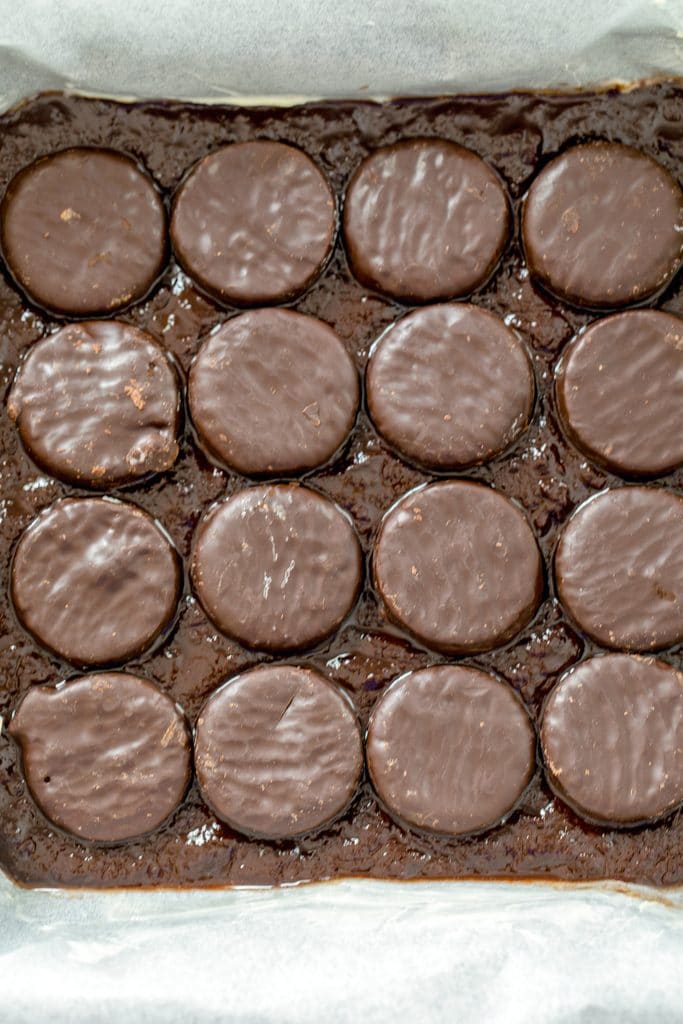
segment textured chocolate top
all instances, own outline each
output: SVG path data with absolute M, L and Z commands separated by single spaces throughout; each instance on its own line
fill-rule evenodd
M 11 272 L 32 301 L 56 314 L 79 316 L 113 312 L 142 298 L 150 289 L 163 269 L 167 253 L 166 216 L 162 199 L 151 179 L 131 157 L 111 150 L 78 147 L 43 157 L 17 174 L 9 184 L 0 209 L 0 232 L 3 254 Z
M 522 234 L 529 270 L 552 291 L 571 302 L 595 308 L 616 307 L 638 302 L 664 287 L 676 272 L 683 257 L 683 192 L 669 172 L 651 157 L 632 148 L 605 141 L 572 147 L 551 161 L 540 173 L 529 190 L 522 217 Z
M 31 457 L 48 473 L 78 486 L 106 489 L 129 483 L 171 468 L 178 454 L 177 436 L 180 424 L 181 400 L 177 373 L 164 350 L 146 332 L 118 321 L 91 321 L 66 326 L 32 345 L 21 364 L 7 400 L 7 408 Z
M 330 253 L 336 231 L 336 207 L 333 192 L 319 168 L 302 150 L 277 142 L 258 140 L 226 146 L 204 158 L 194 167 L 175 196 L 171 222 L 171 237 L 177 258 L 189 275 L 207 292 L 225 304 L 252 305 L 289 300 L 306 289 L 317 276 Z
M 354 363 L 336 334 L 322 321 L 290 310 L 264 309 L 247 312 L 224 323 L 205 340 L 191 367 L 188 390 L 191 415 L 202 445 L 217 461 L 247 475 L 280 475 L 305 471 L 327 462 L 341 446 L 352 428 L 359 401 L 359 379 Z
M 372 351 L 366 377 L 368 408 L 378 430 L 399 453 L 425 467 L 441 470 L 462 469 L 488 460 L 508 447 L 527 426 L 534 401 L 534 376 L 528 353 L 520 339 L 493 314 L 472 305 L 451 303 L 432 306 L 409 314 L 387 329 Z
M 482 285 L 492 273 L 507 240 L 510 220 L 507 195 L 498 176 L 476 153 L 443 139 L 412 139 L 375 150 L 358 167 L 349 184 L 344 203 L 343 226 L 346 249 L 353 273 L 364 284 L 406 302 L 425 302 L 466 295 Z
M 586 660 L 566 673 L 551 693 L 545 707 L 541 730 L 541 743 L 549 781 L 558 794 L 581 816 L 598 824 L 633 825 L 661 818 L 683 802 L 683 675 L 666 662 L 632 655 L 615 654 Z
M 23 626 L 45 647 L 78 666 L 121 662 L 142 653 L 169 624 L 176 610 L 181 581 L 180 563 L 176 550 L 155 520 L 137 506 L 107 498 L 70 498 L 59 500 L 39 514 L 22 535 L 12 562 L 11 594 L 16 612 Z
M 593 324 L 575 338 L 565 350 L 557 373 L 556 388 L 558 407 L 565 427 L 572 441 L 592 459 L 618 474 L 643 478 L 665 474 L 683 464 L 683 322 L 678 317 L 655 310 L 636 310 L 608 317 Z
M 583 630 L 604 646 L 639 651 L 662 649 L 683 640 L 683 497 L 664 488 L 630 486 L 606 491 L 590 499 L 577 510 L 563 530 L 555 557 L 555 567 L 558 595 L 568 611 Z
M 456 836 L 479 832 L 499 823 L 516 806 L 535 769 L 535 732 L 525 708 L 509 686 L 486 672 L 467 666 L 438 665 L 401 675 L 383 694 L 370 719 L 367 740 L 367 761 L 371 780 L 382 803 L 398 821 L 412 828 Z
M 346 809 L 356 791 L 364 764 L 359 723 L 350 701 L 320 673 L 291 665 L 259 666 L 232 679 L 214 693 L 201 710 L 197 721 L 195 751 L 196 772 L 202 795 L 218 817 L 240 832 L 272 839 L 288 838 L 322 828 Z
M 374 553 L 374 578 L 389 615 L 427 645 L 453 653 L 489 650 L 511 638 L 529 621 L 540 601 L 544 584 L 541 557 L 532 531 L 522 511 L 501 494 L 477 483 L 462 481 L 445 481 L 418 488 L 401 499 L 383 518 Z
M 314 645 L 334 630 L 348 614 L 357 598 L 362 572 L 361 550 L 351 520 L 330 500 L 306 488 L 283 484 L 248 488 L 216 504 L 200 522 L 195 533 L 191 571 L 194 588 L 208 615 L 221 630 L 251 647 L 272 650 L 292 650 Z
M 178 706 L 149 680 L 122 673 L 91 674 L 65 683 L 32 687 L 12 718 L 8 731 L 21 748 L 23 775 L 36 802 L 50 822 L 84 840 L 107 843 L 118 842 L 147 834 L 161 825 L 179 805 L 188 787 L 191 774 L 191 742 L 185 718 Z

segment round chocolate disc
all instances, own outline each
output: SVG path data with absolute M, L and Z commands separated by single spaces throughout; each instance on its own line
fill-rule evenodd
M 221 302 L 240 305 L 283 302 L 303 292 L 319 274 L 331 251 L 336 231 L 336 205 L 331 188 L 316 164 L 302 150 L 277 142 L 261 140 L 228 145 L 200 160 L 180 187 L 174 202 L 171 221 L 171 237 L 178 261 L 199 286 Z
M 416 488 L 395 504 L 383 518 L 375 548 L 373 566 L 376 585 L 391 618 L 425 644 L 454 654 L 488 650 L 509 641 L 531 618 L 540 602 L 544 587 L 542 558 L 526 516 L 508 498 L 484 485 L 465 481 L 446 481 Z
M 17 426 L 22 441 L 34 461 L 50 474 L 76 486 L 106 489 L 131 483 L 171 468 L 178 454 L 177 433 L 180 425 L 181 399 L 177 374 L 165 351 L 145 332 L 122 322 L 101 320 L 68 325 L 32 345 L 21 364 L 8 397 L 8 413 Z
M 367 396 L 370 414 L 379 432 L 401 454 L 424 467 L 441 470 L 456 470 L 489 460 L 509 446 L 527 426 L 534 401 L 534 374 L 527 351 L 516 335 L 491 313 L 471 305 L 454 303 L 431 306 L 409 314 L 387 329 L 373 349 L 366 374 Z
M 320 320 L 290 310 L 262 309 L 246 312 L 225 322 L 205 340 L 190 370 L 188 394 L 191 413 L 199 438 L 209 454 L 225 465 L 247 475 L 284 474 L 306 471 L 327 462 L 344 442 L 354 424 L 359 398 L 359 380 L 353 361 L 334 331 Z
M 346 194 L 343 217 L 344 238 L 351 269 L 360 282 L 405 302 L 425 302 L 466 295 L 483 284 L 490 276 L 505 246 L 509 229 L 509 209 L 506 193 L 496 173 L 478 155 L 450 141 L 435 139 L 408 140 L 376 150 L 365 159 L 353 175 Z
M 194 589 L 206 612 L 220 630 L 252 648 L 272 650 L 294 650 L 314 645 L 335 630 L 352 608 L 360 586 L 362 566 L 361 549 L 353 526 L 347 515 L 330 500 L 304 487 L 283 484 L 248 488 L 213 506 L 200 522 L 196 530 L 191 572 Z
M 164 268 L 167 254 L 166 216 L 162 198 L 148 174 L 128 155 L 104 149 L 74 147 L 40 159 L 17 174 L 8 186 L 0 211 L 1 237 L 4 257 L 17 282 L 33 302 L 57 314 L 80 316 L 112 312 L 144 297 Z
M 630 486 L 606 491 L 591 498 L 578 508 L 563 530 L 555 555 L 555 571 L 559 599 L 580 628 L 599 643 L 608 647 L 644 651 L 664 648 L 683 641 L 683 497 L 662 488 Z
M 176 609 L 181 583 L 181 568 L 178 554 L 160 525 L 139 507 L 109 498 L 69 498 L 59 500 L 39 514 L 21 536 L 12 561 L 11 594 L 16 612 L 23 626 L 46 648 L 73 663 L 82 666 L 121 662 L 141 654 L 169 625 Z
M 369 723 L 366 748 L 369 774 L 381 803 L 399 823 L 421 830 L 455 836 L 479 832 L 500 823 L 516 805 L 535 771 L 535 733 L 527 712 L 509 685 L 483 671 L 466 666 L 438 665 L 405 674 L 394 681 L 376 704 Z
M 220 819 L 246 835 L 270 839 L 285 839 L 317 830 L 339 816 L 354 798 L 363 768 L 362 740 L 356 715 L 350 701 L 331 683 L 316 671 L 287 664 L 262 666 L 238 675 L 219 688 L 206 702 L 197 721 L 195 745 L 195 767 L 202 797 Z
M 556 392 L 559 412 L 569 438 L 590 458 L 616 474 L 645 478 L 665 474 L 683 464 L 683 321 L 670 314 L 652 310 L 637 310 L 615 315 L 596 322 L 574 338 L 565 351 L 557 371 Z
M 581 816 L 594 823 L 629 827 L 661 818 L 683 802 L 683 676 L 670 665 L 656 659 L 632 655 L 614 654 L 585 660 L 562 677 L 545 704 L 540 736 L 548 781 L 561 798 Z
M 8 730 L 21 749 L 24 778 L 36 803 L 51 823 L 85 841 L 112 843 L 140 837 L 160 827 L 179 805 L 188 787 L 191 775 L 191 740 L 183 712 L 149 680 L 125 673 L 90 674 L 64 683 L 31 687 L 13 717 Z
M 618 307 L 642 301 L 665 286 L 678 270 L 683 256 L 683 192 L 669 172 L 656 161 L 638 150 L 614 143 L 596 142 L 573 147 L 552 160 L 535 179 L 528 193 L 522 215 L 522 237 L 529 269 L 549 290 L 574 304 L 596 308 Z

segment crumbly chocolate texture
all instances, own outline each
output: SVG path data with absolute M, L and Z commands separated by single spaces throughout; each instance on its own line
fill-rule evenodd
M 275 842 L 244 837 L 219 821 L 193 785 L 168 824 L 142 841 L 120 846 L 85 845 L 52 827 L 37 810 L 21 778 L 19 750 L 4 731 L 0 733 L 0 865 L 23 883 L 43 886 L 258 885 L 350 876 L 385 878 L 551 878 L 578 881 L 606 878 L 665 886 L 683 883 L 683 814 L 673 814 L 646 828 L 591 827 L 559 798 L 538 769 L 513 813 L 481 838 L 459 840 L 402 827 L 380 807 L 368 778 L 361 778 L 358 795 L 336 821 L 313 836 Z M 122 104 L 73 96 L 44 96 L 1 116 L 0 194 L 16 173 L 44 154 L 102 141 L 139 156 L 170 200 L 187 171 L 206 155 L 235 140 L 270 137 L 308 151 L 330 182 L 339 204 L 351 175 L 369 153 L 407 137 L 441 137 L 466 146 L 485 159 L 505 183 L 518 224 L 523 196 L 547 162 L 578 139 L 608 138 L 641 149 L 676 176 L 683 165 L 683 91 L 674 83 L 622 91 L 561 95 L 506 94 L 402 100 L 385 104 L 351 101 L 266 109 L 157 103 Z M 518 332 L 532 351 L 538 395 L 530 426 L 504 454 L 466 471 L 468 477 L 492 485 L 524 509 L 548 566 L 564 524 L 589 495 L 622 483 L 578 449 L 558 422 L 553 383 L 556 364 L 566 344 L 596 316 L 555 298 L 529 277 L 515 230 L 495 272 L 475 300 Z M 38 470 L 27 454 L 4 408 L 0 408 L 0 713 L 6 722 L 30 688 L 68 675 L 68 669 L 27 634 L 16 620 L 8 597 L 10 557 L 25 527 L 58 497 L 78 493 Z M 392 620 L 366 574 L 355 609 L 338 632 L 295 661 L 327 676 L 351 695 L 364 729 L 374 706 L 395 677 L 435 662 L 461 663 L 420 645 Z M 125 669 L 152 678 L 195 719 L 207 699 L 227 679 L 273 657 L 225 637 L 187 593 L 171 634 Z M 348 442 L 332 464 L 313 471 L 306 482 L 351 514 L 367 561 L 385 512 L 402 496 L 431 477 L 385 444 L 362 409 Z M 471 664 L 498 675 L 521 696 L 535 721 L 546 696 L 566 669 L 603 649 L 581 630 L 556 599 L 553 580 L 534 619 L 505 645 L 473 657 Z M 187 559 L 198 520 L 214 502 L 245 487 L 245 480 L 207 460 L 197 445 L 188 419 L 181 430 L 179 458 L 167 474 L 136 485 L 129 497 L 162 522 Z M 329 324 L 363 369 L 372 343 L 406 310 L 361 285 L 351 272 L 339 240 L 323 274 L 292 307 Z M 174 354 L 186 375 L 203 338 L 226 319 L 225 309 L 204 294 L 172 263 L 149 299 L 132 308 L 125 318 L 148 331 Z M 37 315 L 7 277 L 0 279 L 0 380 L 8 388 L 24 351 L 57 326 L 51 318 Z M 649 304 L 680 317 L 683 313 L 681 277 Z M 683 664 L 679 648 L 669 648 L 660 656 L 680 670 Z M 681 490 L 682 469 L 668 475 L 665 486 Z
M 145 511 L 131 504 L 106 498 L 65 498 L 46 509 L 25 529 L 12 560 L 11 596 L 19 621 L 44 647 L 77 666 L 118 664 L 145 651 L 169 625 L 175 612 L 181 585 L 180 557 L 161 528 Z
M 375 583 L 391 617 L 427 645 L 455 654 L 484 651 L 505 643 L 529 621 L 539 605 L 544 585 L 542 560 L 532 531 L 522 511 L 501 494 L 479 484 L 465 481 L 446 481 L 419 488 L 401 499 L 384 517 L 373 556 Z
M 569 671 L 552 690 L 545 707 L 541 729 L 541 743 L 548 777 L 556 792 L 586 820 L 604 825 L 629 826 L 655 821 L 683 804 L 683 675 L 666 662 L 636 655 L 615 654 L 589 659 Z
M 596 321 L 574 339 L 565 349 L 556 374 L 556 388 L 558 411 L 571 440 L 592 459 L 616 474 L 634 478 L 655 477 L 669 473 L 683 464 L 683 321 L 678 317 L 655 310 L 633 310 Z
M 683 638 L 683 496 L 663 488 L 630 486 L 609 490 L 590 499 L 576 511 L 561 535 L 555 558 L 555 571 L 558 595 L 567 610 L 582 630 L 605 647 L 634 651 L 659 650 L 680 643 Z
M 508 685 L 479 669 L 464 666 L 438 665 L 402 675 L 384 693 L 371 715 L 367 739 L 368 770 L 378 796 L 389 812 L 400 822 L 412 828 L 459 837 L 483 831 L 501 822 L 516 805 L 535 770 L 535 732 L 524 706 Z
M 318 672 L 288 664 L 261 666 L 228 681 L 213 694 L 198 715 L 194 759 L 201 794 L 219 818 L 244 834 L 272 839 L 284 839 L 306 834 L 326 826 L 347 808 L 356 791 L 363 767 L 362 741 L 357 716 L 348 698 Z
M 302 150 L 277 142 L 258 140 L 227 146 L 204 158 L 189 174 L 174 199 L 171 223 L 171 239 L 178 260 L 200 287 L 221 302 L 238 305 L 255 305 L 288 301 L 304 291 L 319 274 L 332 249 L 336 230 L 336 207 L 333 192 L 319 168 Z
M 49 311 L 64 316 L 84 316 L 111 313 L 139 300 L 148 292 L 164 268 L 167 254 L 166 215 L 162 197 L 148 174 L 128 155 L 113 150 L 77 147 L 43 157 L 16 175 L 7 188 L 0 210 L 0 233 L 3 255 L 14 278 L 32 301 Z
M 502 321 L 485 310 L 469 304 L 439 304 L 410 313 L 388 328 L 373 348 L 366 373 L 367 406 L 377 430 L 402 455 L 420 465 L 440 471 L 461 470 L 489 460 L 513 444 L 528 424 L 534 402 L 534 377 L 530 358 L 522 341 Z
M 361 549 L 351 521 L 332 501 L 305 487 L 282 484 L 247 488 L 211 508 L 196 530 L 191 568 L 193 586 L 208 615 L 222 631 L 250 647 L 273 651 L 286 651 L 308 648 L 332 633 L 348 615 L 358 595 L 362 574 Z
M 205 339 L 191 367 L 188 386 L 188 400 L 195 429 L 204 448 L 222 464 L 246 475 L 290 475 L 310 470 L 329 461 L 348 437 L 357 413 L 359 398 L 358 371 L 342 342 L 328 326 L 319 319 L 283 309 L 259 309 L 232 318 Z
M 665 286 L 679 269 L 683 255 L 683 192 L 675 179 L 661 164 L 639 150 L 603 141 L 570 148 L 547 165 L 532 184 L 523 209 L 522 233 L 529 269 L 544 285 L 567 301 L 592 308 L 614 308 L 642 301 Z
M 12 717 L 8 731 L 21 750 L 23 773 L 32 796 L 49 821 L 79 839 L 97 843 L 117 843 L 146 835 L 161 826 L 181 803 L 191 778 L 191 741 L 187 722 L 181 709 L 150 680 L 125 673 L 96 673 L 55 685 L 33 686 Z
M 482 285 L 493 272 L 507 239 L 509 228 L 509 208 L 506 193 L 498 176 L 476 153 L 442 139 L 406 140 L 371 153 L 354 173 L 345 196 L 343 216 L 344 240 L 352 270 L 362 283 L 404 302 L 425 302 L 467 295 Z
M 177 437 L 180 425 L 181 397 L 177 373 L 166 352 L 151 336 L 137 328 L 119 321 L 89 321 L 65 326 L 31 346 L 20 366 L 7 399 L 7 411 L 31 457 L 48 473 L 76 486 L 105 490 L 139 481 L 150 475 L 170 469 L 178 455 Z

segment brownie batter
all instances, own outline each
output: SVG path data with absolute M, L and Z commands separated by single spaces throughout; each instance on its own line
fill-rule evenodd
M 221 464 L 247 475 L 290 475 L 310 470 L 329 461 L 346 440 L 355 420 L 359 399 L 359 377 L 354 363 L 340 339 L 323 321 L 290 310 L 261 308 L 230 319 L 204 341 L 189 373 L 188 397 L 193 423 L 204 449 Z
M 48 473 L 76 486 L 105 490 L 119 487 L 171 468 L 178 454 L 177 437 L 180 425 L 181 397 L 177 373 L 165 350 L 146 332 L 119 321 L 91 321 L 68 325 L 37 342 L 26 353 L 7 398 L 7 412 L 16 425 L 22 441 L 34 461 Z
M 571 440 L 589 457 L 616 474 L 637 478 L 654 477 L 669 473 L 683 463 L 683 321 L 677 317 L 655 310 L 637 310 L 611 316 L 593 323 L 567 346 L 557 370 L 556 384 L 558 411 Z
M 148 292 L 163 269 L 167 254 L 166 218 L 163 200 L 151 178 L 128 154 L 104 149 L 77 147 L 43 157 L 13 177 L 0 208 L 0 233 L 3 255 L 12 274 L 31 301 L 56 314 L 74 317 L 110 313 L 136 302 Z
M 315 835 L 274 841 L 245 838 L 218 819 L 193 785 L 168 824 L 145 839 L 110 847 L 84 844 L 54 829 L 36 809 L 20 770 L 18 747 L 0 730 L 0 865 L 25 884 L 87 886 L 273 884 L 349 876 L 392 878 L 534 877 L 583 881 L 602 878 L 667 885 L 683 883 L 683 814 L 679 811 L 650 826 L 624 829 L 589 825 L 556 796 L 538 768 L 512 814 L 481 837 L 455 839 L 402 827 L 383 811 L 367 778 L 346 811 Z M 329 181 L 339 204 L 351 175 L 369 153 L 403 139 L 436 136 L 466 147 L 485 159 L 504 183 L 518 221 L 522 197 L 548 161 L 579 139 L 609 138 L 644 152 L 678 178 L 683 164 L 683 91 L 667 83 L 622 92 L 558 95 L 517 94 L 404 100 L 390 103 L 326 102 L 290 108 L 242 108 L 152 102 L 128 104 L 53 95 L 38 98 L 1 117 L 0 195 L 15 174 L 41 156 L 70 147 L 106 144 L 136 156 L 150 170 L 168 201 L 190 168 L 208 154 L 232 143 L 262 138 L 285 142 L 308 153 Z M 524 509 L 548 566 L 564 524 L 587 497 L 622 482 L 581 453 L 558 425 L 553 383 L 556 364 L 565 346 L 595 316 L 551 297 L 530 278 L 515 230 L 495 274 L 477 291 L 476 301 L 521 335 L 532 352 L 538 395 L 530 426 L 504 454 L 466 471 L 468 477 L 492 485 Z M 36 643 L 18 624 L 8 600 L 10 557 L 22 532 L 41 510 L 75 491 L 38 468 L 26 453 L 2 403 L 0 413 L 0 714 L 5 724 L 30 688 L 68 677 L 69 666 Z M 364 729 L 373 708 L 394 677 L 452 659 L 414 642 L 387 614 L 366 573 L 355 610 L 338 631 L 297 662 L 322 673 L 352 697 Z M 152 678 L 196 720 L 202 705 L 226 680 L 271 657 L 223 636 L 186 589 L 171 634 L 125 667 L 128 672 Z M 347 444 L 334 463 L 313 472 L 306 482 L 350 513 L 367 559 L 384 514 L 397 500 L 431 476 L 402 459 L 379 437 L 362 408 Z M 566 614 L 549 579 L 547 594 L 533 620 L 505 645 L 468 659 L 468 664 L 501 677 L 521 698 L 536 722 L 546 696 L 567 669 L 602 650 Z M 247 485 L 245 479 L 205 459 L 187 422 L 181 432 L 179 457 L 167 474 L 135 485 L 129 497 L 163 523 L 188 565 L 196 522 L 215 502 Z M 339 240 L 323 273 L 292 308 L 329 323 L 363 372 L 371 344 L 407 310 L 361 285 L 349 270 Z M 227 315 L 171 262 L 151 296 L 121 315 L 125 321 L 145 329 L 175 356 L 185 375 L 203 340 Z M 8 389 L 24 352 L 56 327 L 55 321 L 32 310 L 9 279 L 0 277 L 0 381 Z M 648 305 L 681 317 L 683 294 L 679 277 Z M 679 468 L 667 476 L 667 487 L 680 493 L 683 473 Z M 681 653 L 674 647 L 660 656 L 681 670 Z
M 291 838 L 321 829 L 345 810 L 356 793 L 363 767 L 362 741 L 357 716 L 349 698 L 318 672 L 292 665 L 259 666 L 228 681 L 212 695 L 198 715 L 194 758 L 200 791 L 219 818 L 246 835 L 275 839 Z
M 64 498 L 42 511 L 21 536 L 13 558 L 11 573 L 11 598 L 19 621 L 39 643 L 62 658 L 80 666 L 118 663 L 141 654 L 167 629 L 176 610 L 182 576 L 177 553 L 161 526 L 139 507 L 109 498 Z
M 457 836 L 481 832 L 501 822 L 516 805 L 535 770 L 535 732 L 523 704 L 508 685 L 482 670 L 463 666 L 439 665 L 402 675 L 385 691 L 371 715 L 367 739 L 368 771 L 380 801 L 397 820 L 415 829 Z
M 683 496 L 662 488 L 630 486 L 607 491 L 592 498 L 576 511 L 562 533 L 555 557 L 555 571 L 559 598 L 581 629 L 605 647 L 636 651 L 660 650 L 683 641 Z
M 424 467 L 442 471 L 464 469 L 492 458 L 508 447 L 528 425 L 534 399 L 534 376 L 529 354 L 516 334 L 490 313 L 470 304 L 439 304 L 413 312 L 389 327 L 373 348 L 366 373 L 367 404 L 370 415 L 379 432 L 404 457 Z
M 546 705 L 541 728 L 541 741 L 548 779 L 559 796 L 590 822 L 625 826 L 657 820 L 683 803 L 683 675 L 665 662 L 636 655 L 614 654 L 593 658 L 570 670 L 552 691 Z
M 288 301 L 304 291 L 320 272 L 331 251 L 336 230 L 336 208 L 334 194 L 321 171 L 305 152 L 291 146 L 262 139 L 225 147 L 201 160 L 181 185 L 174 199 L 170 233 L 178 261 L 203 290 L 225 304 L 255 305 Z
M 362 572 L 361 549 L 350 518 L 332 502 L 316 492 L 294 484 L 246 488 L 210 509 L 196 530 L 191 572 L 194 589 L 210 618 L 222 631 L 250 647 L 273 651 L 291 651 L 313 646 L 334 631 L 350 611 L 358 595 Z
M 505 643 L 528 623 L 540 602 L 544 584 L 542 559 L 532 531 L 522 511 L 498 492 L 474 482 L 439 482 L 410 492 L 387 513 L 381 525 L 373 557 L 374 579 L 390 616 L 426 645 L 455 654 L 484 651 Z
M 551 291 L 573 303 L 594 308 L 620 307 L 642 301 L 668 284 L 678 269 L 683 257 L 683 193 L 677 181 L 663 166 L 639 150 L 603 141 L 571 148 L 549 163 L 533 182 L 523 208 L 522 233 L 529 270 Z
M 191 742 L 184 712 L 150 680 L 124 673 L 98 673 L 53 685 L 31 687 L 11 720 L 8 731 L 21 750 L 23 772 L 34 800 L 51 823 L 80 839 L 100 843 L 116 843 L 150 833 L 165 822 L 182 801 L 191 778 Z
M 354 173 L 345 196 L 343 219 L 344 239 L 351 268 L 361 283 L 404 302 L 426 302 L 469 294 L 485 282 L 497 264 L 509 233 L 509 205 L 500 177 L 475 153 L 444 139 L 411 139 L 372 152 Z

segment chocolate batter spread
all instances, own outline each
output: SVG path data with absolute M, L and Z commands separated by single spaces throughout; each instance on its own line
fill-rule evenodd
M 492 442 L 482 464 L 450 473 L 491 487 L 518 507 L 543 557 L 540 605 L 515 636 L 505 630 L 486 653 L 446 654 L 405 631 L 389 613 L 368 572 L 382 517 L 408 492 L 439 477 L 398 456 L 371 424 L 365 396 L 348 440 L 302 481 L 349 514 L 366 558 L 358 598 L 335 632 L 296 656 L 267 653 L 258 644 L 244 646 L 211 622 L 186 579 L 169 636 L 163 631 L 174 600 L 136 565 L 117 604 L 127 632 L 134 625 L 149 638 L 145 653 L 115 662 L 124 672 L 151 681 L 184 709 L 195 729 L 200 709 L 223 684 L 258 663 L 283 662 L 318 671 L 352 700 L 365 732 L 371 711 L 397 676 L 443 663 L 483 669 L 515 692 L 538 729 L 545 700 L 567 670 L 606 650 L 582 631 L 557 598 L 552 564 L 560 533 L 577 507 L 599 491 L 623 488 L 624 480 L 604 469 L 610 419 L 603 416 L 596 461 L 575 446 L 558 418 L 554 384 L 557 362 L 571 339 L 599 315 L 565 303 L 535 283 L 524 260 L 519 227 L 522 198 L 550 161 L 578 144 L 600 140 L 635 147 L 680 182 L 683 153 L 683 90 L 671 82 L 633 90 L 561 96 L 522 94 L 405 100 L 389 103 L 327 102 L 286 109 L 208 107 L 156 102 L 130 105 L 46 94 L 0 117 L 0 190 L 37 159 L 71 147 L 100 147 L 129 155 L 160 189 L 168 210 L 179 186 L 201 159 L 232 143 L 262 139 L 289 144 L 310 157 L 342 211 L 346 187 L 364 158 L 383 146 L 430 137 L 450 141 L 483 158 L 511 204 L 510 235 L 498 259 L 496 238 L 485 256 L 475 253 L 476 275 L 431 289 L 401 273 L 378 293 L 353 276 L 339 237 L 326 264 L 327 229 L 321 230 L 319 251 L 295 270 L 294 262 L 269 293 L 258 265 L 235 293 L 235 301 L 251 306 L 308 288 L 292 307 L 329 325 L 363 374 L 372 344 L 417 301 L 478 287 L 468 301 L 492 313 L 518 334 L 532 355 L 537 399 L 527 428 L 500 455 Z M 38 467 L 27 452 L 4 401 L 0 413 L 0 716 L 0 866 L 25 884 L 75 886 L 272 884 L 352 875 L 388 878 L 535 877 L 582 880 L 609 878 L 662 885 L 683 883 L 683 820 L 677 778 L 658 801 L 658 770 L 680 773 L 673 726 L 646 730 L 667 745 L 668 754 L 637 775 L 640 799 L 634 812 L 616 797 L 633 766 L 628 754 L 617 764 L 607 746 L 591 753 L 612 790 L 572 787 L 569 806 L 546 781 L 540 751 L 528 786 L 523 764 L 509 793 L 483 809 L 493 827 L 479 836 L 449 837 L 400 824 L 383 809 L 365 775 L 346 810 L 342 809 L 356 778 L 351 762 L 337 802 L 317 818 L 322 827 L 305 837 L 266 840 L 245 837 L 220 820 L 202 799 L 195 779 L 170 819 L 151 835 L 112 846 L 70 837 L 37 810 L 21 768 L 20 749 L 5 728 L 27 692 L 74 676 L 74 666 L 50 653 L 23 628 L 9 597 L 10 569 L 19 538 L 36 516 L 59 499 L 88 495 Z M 189 568 L 196 525 L 210 507 L 255 482 L 218 466 L 203 453 L 188 416 L 180 427 L 178 460 L 164 472 L 128 486 L 123 496 L 162 524 Z M 198 272 L 198 285 L 171 260 L 148 296 L 115 317 L 147 332 L 175 358 L 184 380 L 205 336 L 234 313 L 226 290 Z M 0 373 L 5 397 L 26 350 L 61 324 L 28 302 L 4 265 L 0 285 Z M 638 302 L 671 279 L 679 258 L 670 237 L 667 245 L 626 283 Z M 661 443 L 669 469 L 671 421 L 656 404 L 641 420 Z M 682 317 L 683 294 L 676 276 L 646 304 Z M 659 573 L 677 554 L 679 540 L 665 530 L 649 572 L 656 593 Z M 571 285 L 572 298 L 609 306 L 608 291 L 624 302 L 613 274 L 597 297 Z M 322 603 L 340 602 L 339 584 L 332 573 L 314 580 Z M 409 219 L 401 212 L 383 237 L 413 245 Z M 683 494 L 683 470 L 675 468 L 647 484 Z M 676 669 L 683 667 L 679 648 L 663 647 L 656 657 Z M 566 735 L 560 757 L 573 767 L 579 754 Z M 46 641 L 52 649 L 74 635 L 60 630 Z M 37 593 L 29 601 L 36 615 L 49 609 Z M 77 612 L 88 643 L 88 607 Z M 262 823 L 246 831 L 283 836 Z M 65 546 L 78 548 L 79 536 L 65 531 Z M 99 605 L 93 602 L 91 625 L 100 628 Z M 666 637 L 681 637 L 667 619 Z M 657 238 L 666 236 L 664 221 L 657 222 Z M 395 795 L 397 814 L 408 793 Z

